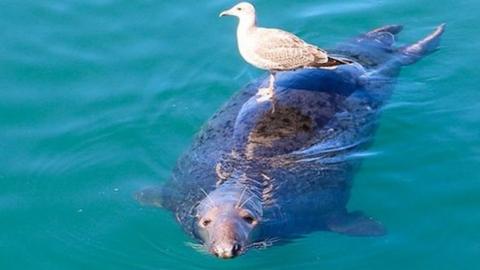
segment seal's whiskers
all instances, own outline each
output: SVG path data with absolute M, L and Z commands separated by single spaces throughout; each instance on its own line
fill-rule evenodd
M 202 191 L 202 192 L 206 197 L 209 201 L 211 205 L 214 205 L 215 204 L 213 200 L 207 192 L 202 188 L 199 189 Z
M 280 239 L 276 237 L 272 237 L 274 238 L 268 238 L 262 241 L 251 243 L 253 244 L 248 245 L 248 248 L 264 249 L 269 247 L 273 245 L 275 243 L 279 241 L 280 241 Z
M 252 195 L 246 199 L 239 207 L 239 208 L 243 208 L 241 207 L 245 206 L 246 203 L 251 200 L 254 196 Z
M 236 207 L 238 208 L 242 207 L 240 205 L 242 201 L 244 195 L 247 189 L 247 187 L 243 187 L 245 188 L 243 189 L 238 201 L 236 204 Z
M 186 242 L 185 244 L 195 250 L 201 253 L 205 254 L 209 254 L 204 245 L 196 243 L 190 242 Z

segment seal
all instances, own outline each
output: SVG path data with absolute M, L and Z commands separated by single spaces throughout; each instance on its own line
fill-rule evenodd
M 164 208 L 173 212 L 181 226 L 208 251 L 219 258 L 234 258 L 252 248 L 265 247 L 285 242 L 312 232 L 322 230 L 357 236 L 376 236 L 385 234 L 385 229 L 381 223 L 359 211 L 349 211 L 347 207 L 354 176 L 361 162 L 359 152 L 365 150 L 371 142 L 378 124 L 379 111 L 392 94 L 394 82 L 402 66 L 412 64 L 436 49 L 445 25 L 440 25 L 433 33 L 412 45 L 398 48 L 394 46 L 395 37 L 403 27 L 396 25 L 390 25 L 368 32 L 341 44 L 328 53 L 347 59 L 353 63 L 328 69 L 314 68 L 277 73 L 275 112 L 271 110 L 271 102 L 258 100 L 257 89 L 268 83 L 268 78 L 263 78 L 248 85 L 240 91 L 208 121 L 199 133 L 190 149 L 180 158 L 170 180 L 159 187 L 147 188 L 137 193 L 137 198 L 141 203 Z

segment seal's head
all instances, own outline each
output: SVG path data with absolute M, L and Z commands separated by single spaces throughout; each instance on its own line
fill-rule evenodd
M 204 244 L 210 253 L 220 258 L 226 259 L 233 258 L 245 252 L 251 244 L 262 215 L 258 197 L 245 189 L 241 190 L 220 188 L 207 195 L 205 199 L 200 202 L 196 209 L 195 230 L 196 234 Z

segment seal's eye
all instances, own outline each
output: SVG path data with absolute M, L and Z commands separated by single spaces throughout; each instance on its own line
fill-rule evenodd
M 211 220 L 209 219 L 205 219 L 201 221 L 201 224 L 203 227 L 207 227 L 211 222 Z
M 256 221 L 255 220 L 252 216 L 248 215 L 247 215 L 243 217 L 242 217 L 244 221 L 248 223 L 248 224 L 252 224 Z

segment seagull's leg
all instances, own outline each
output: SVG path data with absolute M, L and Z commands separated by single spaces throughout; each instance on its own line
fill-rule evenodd
M 271 72 L 270 75 L 269 85 L 268 90 L 269 88 L 269 94 L 272 104 L 272 113 L 276 112 L 275 111 L 275 72 Z
M 257 102 L 263 102 L 268 100 L 272 101 L 272 107 L 274 104 L 273 105 L 275 94 L 274 96 L 275 82 L 275 72 L 271 72 L 269 78 L 269 84 L 267 88 L 260 88 L 258 89 L 257 98 Z

